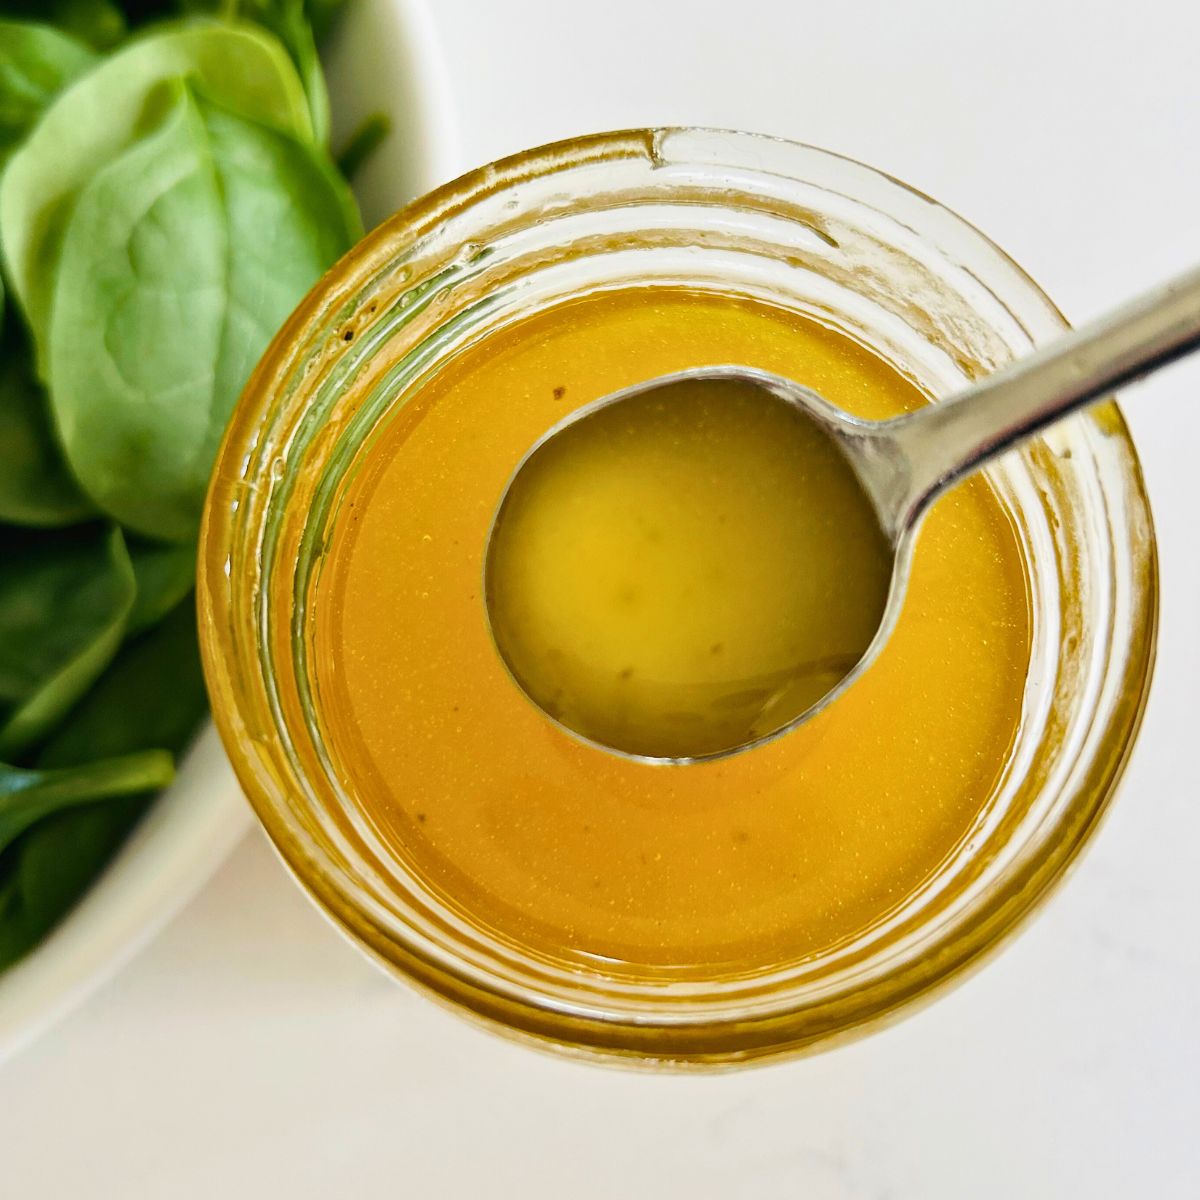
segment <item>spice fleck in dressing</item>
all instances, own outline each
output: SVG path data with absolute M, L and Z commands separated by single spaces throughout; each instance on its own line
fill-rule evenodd
M 924 403 L 919 391 L 887 364 L 840 333 L 764 304 L 670 289 L 634 289 L 573 301 L 502 330 L 469 350 L 406 402 L 367 450 L 342 504 L 313 600 L 314 650 L 320 708 L 336 768 L 389 849 L 467 918 L 555 958 L 624 964 L 625 970 L 747 968 L 815 953 L 876 923 L 930 876 L 964 838 L 996 790 L 1018 725 L 1031 641 L 1023 560 L 1006 511 L 984 479 L 972 480 L 941 499 L 922 527 L 902 618 L 877 661 L 839 701 L 790 735 L 734 758 L 673 768 L 639 763 L 583 743 L 550 720 L 515 684 L 489 633 L 482 592 L 484 542 L 505 484 L 528 447 L 572 409 L 644 379 L 692 367 L 735 362 L 794 378 L 848 411 L 873 419 L 893 416 Z M 753 629 L 711 654 L 758 663 Z M 777 440 L 732 421 L 726 431 L 748 439 L 747 462 Z M 789 584 L 771 579 L 766 586 L 771 604 L 786 604 Z M 564 559 L 558 586 L 570 601 L 572 569 Z M 786 488 L 781 450 L 767 475 Z M 667 501 L 638 466 L 646 498 Z M 769 560 L 766 544 L 755 549 L 757 571 Z M 571 624 L 562 621 L 554 637 L 568 643 Z M 565 523 L 538 553 L 551 555 Z M 796 547 L 781 538 L 781 561 Z M 594 661 L 615 664 L 615 648 Z

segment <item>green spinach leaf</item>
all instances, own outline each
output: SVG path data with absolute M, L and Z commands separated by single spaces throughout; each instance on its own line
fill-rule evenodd
M 326 156 L 314 147 L 214 106 L 180 82 L 172 114 L 161 127 L 99 172 L 80 194 L 64 236 L 50 326 L 49 357 L 53 409 L 69 465 L 86 493 L 101 509 L 140 534 L 171 540 L 194 539 L 212 462 L 229 414 L 251 371 L 279 326 L 324 270 L 355 240 L 361 230 L 352 197 Z
M 79 41 L 49 26 L 27 22 L 0 20 L 0 165 L 4 162 L 13 149 L 25 136 L 55 94 L 94 63 L 95 55 Z
M 208 708 L 198 644 L 195 614 L 190 605 L 179 605 L 159 625 L 128 642 L 94 686 L 37 754 L 38 767 L 59 767 L 161 747 L 178 754 L 187 747 Z
M 348 0 L 305 0 L 305 9 L 313 29 L 316 40 L 320 43 L 329 34 L 341 12 L 345 7 Z
M 118 649 L 135 596 L 135 576 L 119 529 L 91 526 L 53 536 L 25 536 L 9 530 L 0 548 L 0 755 L 11 761 L 44 737 L 98 677 Z
M 94 514 L 95 510 L 68 472 L 51 422 L 47 395 L 36 380 L 22 331 L 11 319 L 0 336 L 0 521 L 27 526 L 53 527 L 72 524 Z
M 328 94 L 316 47 L 313 30 L 307 14 L 305 0 L 180 0 L 180 7 L 186 12 L 212 14 L 226 18 L 252 21 L 271 31 L 288 50 L 305 87 L 315 137 L 322 145 L 328 142 L 330 116 Z
M 179 7 L 175 0 L 121 0 L 121 5 L 128 23 L 132 28 L 149 21 L 162 19 L 174 14 Z
M 21 958 L 41 942 L 85 894 L 121 846 L 149 804 L 148 795 L 114 799 L 50 817 L 36 825 L 10 849 L 8 869 L 0 875 L 0 972 Z
M 134 604 L 126 623 L 126 638 L 134 635 L 156 624 L 186 598 L 194 588 L 197 550 L 194 543 L 173 544 L 130 538 L 127 543 L 136 583 L 137 592 Z
M 111 0 L 0 0 L 0 11 L 9 16 L 24 18 L 55 26 L 97 50 L 108 50 L 117 44 L 126 34 L 125 20 L 118 6 Z
M 387 113 L 379 112 L 367 116 L 351 135 L 337 155 L 336 162 L 338 169 L 348 180 L 352 180 L 358 171 L 369 159 L 386 139 L 391 130 L 391 121 Z
M 45 340 L 64 227 L 81 189 L 105 166 L 140 141 L 161 121 L 175 99 L 168 81 L 187 77 L 203 93 L 217 97 L 226 108 L 305 139 L 313 135 L 305 94 L 291 62 L 279 42 L 252 25 L 190 22 L 163 28 L 139 39 L 112 55 L 60 94 L 10 160 L 0 183 L 0 238 L 11 284 L 35 336 L 39 373 L 46 377 Z
M 313 31 L 305 14 L 303 0 L 276 0 L 272 3 L 262 3 L 257 6 L 265 9 L 262 17 L 247 11 L 246 16 L 253 16 L 280 38 L 291 56 L 305 88 L 315 138 L 323 147 L 328 145 L 330 130 L 330 103 L 323 70 L 319 58 Z
M 30 827 L 49 816 L 67 809 L 121 796 L 135 796 L 160 789 L 171 782 L 174 772 L 172 755 L 163 749 L 147 751 L 56 770 L 19 769 L 0 762 L 0 853 Z
M 61 768 L 162 747 L 178 755 L 189 744 L 206 712 L 207 701 L 197 643 L 195 617 L 190 605 L 180 605 L 158 626 L 126 644 L 106 672 L 40 752 L 37 761 L 40 768 Z M 12 846 L 0 865 L 0 970 L 38 943 L 77 902 L 122 844 L 151 801 L 152 791 L 133 796 L 121 797 L 59 813 L 37 823 Z

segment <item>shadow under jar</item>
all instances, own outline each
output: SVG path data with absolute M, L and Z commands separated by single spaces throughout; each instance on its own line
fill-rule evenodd
M 455 371 L 477 351 L 559 307 L 626 293 L 701 295 L 768 309 L 839 332 L 934 401 L 1057 334 L 1065 322 L 1031 280 L 981 234 L 938 204 L 865 166 L 809 147 L 742 133 L 671 128 L 600 135 L 530 151 L 467 175 L 391 218 L 337 265 L 298 308 L 261 362 L 235 414 L 218 461 L 202 536 L 199 592 L 205 660 L 217 723 L 246 794 L 295 877 L 338 925 L 386 966 L 499 1030 L 554 1048 L 634 1061 L 713 1066 L 792 1054 L 877 1022 L 959 974 L 1013 930 L 1075 858 L 1112 796 L 1140 722 L 1153 661 L 1158 595 L 1153 529 L 1136 457 L 1115 404 L 1075 418 L 988 470 L 986 484 L 1011 523 L 1027 589 L 1029 653 L 1010 744 L 970 819 L 921 877 L 879 900 L 872 915 L 823 942 L 776 938 L 732 956 L 665 946 L 662 953 L 610 954 L 546 920 L 506 921 L 478 900 L 466 875 L 430 869 L 419 824 L 381 821 L 375 790 L 407 786 L 404 780 L 375 778 L 347 751 L 350 722 L 331 699 L 339 667 L 320 628 L 328 572 L 374 449 L 420 430 Z M 594 754 L 540 715 L 534 738 L 560 738 L 564 770 L 604 772 L 571 756 Z M 673 783 L 686 807 L 690 767 L 632 766 Z M 493 809 L 520 831 L 520 789 L 497 796 Z M 496 782 L 478 762 L 460 794 L 472 803 Z M 393 730 L 394 756 L 430 733 L 416 722 Z M 899 822 L 910 782 L 903 774 L 889 787 Z M 457 438 L 488 441 L 490 425 L 465 423 Z M 469 569 L 482 562 L 482 539 L 460 549 Z M 560 743 L 539 743 L 545 773 Z M 736 759 L 787 752 L 787 740 Z M 417 791 L 439 770 L 426 755 Z M 442 761 L 450 778 L 453 738 Z M 695 885 L 720 891 L 719 877 Z

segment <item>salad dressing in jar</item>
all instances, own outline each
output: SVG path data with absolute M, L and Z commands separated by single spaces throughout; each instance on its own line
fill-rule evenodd
M 1027 276 L 970 225 L 897 181 L 814 148 L 746 134 L 682 129 L 605 134 L 525 152 L 452 182 L 379 227 L 327 274 L 281 331 L 251 380 L 227 432 L 207 504 L 198 587 L 205 666 L 216 720 L 245 793 L 299 882 L 352 939 L 399 975 L 497 1029 L 555 1049 L 634 1061 L 707 1066 L 789 1055 L 871 1025 L 956 977 L 1017 927 L 1079 852 L 1113 794 L 1141 718 L 1154 652 L 1157 592 L 1153 531 L 1136 457 L 1116 406 L 1103 404 L 1002 458 L 937 502 L 918 536 L 904 611 L 886 647 L 858 682 L 815 718 L 783 737 L 722 760 L 666 766 L 611 754 L 568 732 L 520 691 L 493 639 L 484 598 L 483 550 L 505 485 L 529 448 L 570 411 L 630 384 L 690 367 L 735 362 L 797 379 L 849 412 L 882 419 L 937 400 L 1058 334 L 1063 319 Z M 587 699 L 593 714 L 620 719 L 621 690 L 655 667 L 653 644 L 619 660 L 621 587 L 658 580 L 664 655 L 712 634 L 690 602 L 689 560 L 716 571 L 736 552 L 717 535 L 698 559 L 665 557 L 596 598 L 579 582 L 609 555 L 604 523 L 580 524 L 596 555 L 559 556 L 553 504 L 530 527 L 556 570 L 559 613 L 533 616 L 566 660 L 546 668 L 547 685 Z M 610 478 L 671 518 L 646 545 L 719 521 L 718 493 L 760 512 L 769 488 L 786 488 L 778 439 L 738 420 L 739 476 L 690 504 L 679 472 L 668 494 L 634 458 L 609 456 Z M 798 654 L 783 625 L 740 620 L 736 589 L 708 579 L 728 618 L 689 669 L 701 685 L 771 672 Z M 780 614 L 796 596 L 786 524 L 738 552 L 765 608 Z

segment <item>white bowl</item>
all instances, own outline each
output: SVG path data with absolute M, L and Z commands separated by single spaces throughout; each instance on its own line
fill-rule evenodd
M 210 723 L 181 761 L 176 781 L 163 793 L 100 878 L 58 928 L 24 960 L 0 976 L 0 1061 L 50 1026 L 139 951 L 202 886 L 251 824 L 251 813 Z M 334 111 L 335 147 L 368 114 L 382 110 L 392 118 L 392 133 L 355 181 L 367 226 L 373 225 L 409 199 L 459 173 L 457 124 L 445 67 L 432 18 L 424 0 L 354 0 L 325 54 Z

